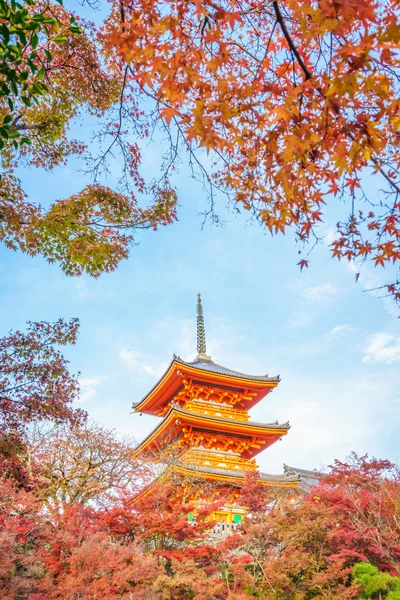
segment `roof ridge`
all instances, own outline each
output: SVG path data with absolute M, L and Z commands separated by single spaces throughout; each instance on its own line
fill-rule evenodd
M 313 478 L 320 478 L 325 476 L 325 473 L 321 472 L 316 469 L 313 470 L 294 467 L 284 464 L 284 471 L 288 472 L 292 472 L 296 473 L 300 475 L 306 476 L 308 475 Z
M 186 361 L 180 357 L 174 354 L 174 359 L 184 365 L 191 367 L 197 368 L 201 368 L 206 371 L 213 372 L 213 369 L 207 369 L 207 367 L 213 366 L 221 369 L 220 374 L 226 374 L 230 375 L 258 381 L 280 381 L 280 375 L 268 377 L 270 376 L 268 374 L 264 375 L 252 375 L 244 373 L 240 371 L 234 370 L 219 364 L 212 360 L 197 359 L 197 358 L 193 361 Z M 199 363 L 205 367 L 198 367 Z
M 172 402 L 171 404 L 171 408 L 168 412 L 165 417 L 169 415 L 172 409 L 173 409 L 184 414 L 205 417 L 208 419 L 213 419 L 219 421 L 238 424 L 242 425 L 250 425 L 264 427 L 268 428 L 279 429 L 290 428 L 289 420 L 285 423 L 279 423 L 277 420 L 273 423 L 267 423 L 251 421 L 241 421 L 233 419 L 229 419 L 212 415 L 204 415 L 204 414 L 186 410 L 182 408 L 178 405 Z
M 176 460 L 173 464 L 179 467 L 186 468 L 190 470 L 207 472 L 217 474 L 223 474 L 234 475 L 243 479 L 245 478 L 246 471 L 239 470 L 225 469 L 214 467 L 210 467 L 188 463 L 182 463 L 181 461 Z M 265 481 L 290 482 L 296 482 L 300 481 L 300 477 L 295 475 L 289 476 L 283 474 L 271 474 L 260 472 L 259 471 L 260 479 Z
M 140 401 L 132 403 L 134 410 L 140 413 L 140 404 L 145 404 L 147 399 L 154 393 L 158 386 L 162 385 L 164 379 L 169 375 L 174 364 L 177 367 L 181 366 L 182 370 L 186 367 L 196 369 L 199 374 L 199 379 L 203 380 L 201 372 L 212 376 L 219 375 L 236 378 L 238 383 L 243 387 L 243 379 L 249 382 L 248 386 L 251 387 L 250 383 L 251 381 L 259 383 L 274 384 L 263 387 L 264 392 L 268 386 L 270 389 L 263 394 L 263 396 L 274 388 L 280 381 L 280 375 L 274 377 L 250 375 L 236 371 L 231 370 L 220 365 L 212 361 L 201 359 L 190 362 L 184 360 L 174 353 L 172 359 L 164 372 L 147 393 Z M 176 369 L 176 375 L 183 375 L 180 371 Z M 236 381 L 231 383 L 236 385 Z M 206 381 L 204 385 L 209 385 Z M 153 414 L 150 410 L 149 414 Z M 219 382 L 214 385 L 219 385 Z

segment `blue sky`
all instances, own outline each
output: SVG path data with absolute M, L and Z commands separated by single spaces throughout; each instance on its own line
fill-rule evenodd
M 299 273 L 296 247 L 292 236 L 269 237 L 255 224 L 248 223 L 245 215 L 234 216 L 220 203 L 219 211 L 228 223 L 224 229 L 207 224 L 204 230 L 198 213 L 204 210 L 204 192 L 183 167 L 175 180 L 180 197 L 179 222 L 155 232 L 143 232 L 129 258 L 114 272 L 98 279 L 65 277 L 57 266 L 48 265 L 42 258 L 32 258 L 3 249 L 0 253 L 1 292 L 0 331 L 4 334 L 13 328 L 23 328 L 26 321 L 79 317 L 82 331 L 77 346 L 66 350 L 73 370 L 81 372 L 82 395 L 79 404 L 99 423 L 140 440 L 158 423 L 155 418 L 131 414 L 131 403 L 142 398 L 163 372 L 175 352 L 186 360 L 196 356 L 196 293 L 202 293 L 205 316 L 208 354 L 225 366 L 253 374 L 281 375 L 282 381 L 276 390 L 251 411 L 253 420 L 291 422 L 290 434 L 260 455 L 258 461 L 263 472 L 281 473 L 283 463 L 308 468 L 330 464 L 336 458 L 342 459 L 353 450 L 399 461 L 398 432 L 400 404 L 400 320 L 392 303 L 362 290 L 384 283 L 384 272 L 367 267 L 356 286 L 352 265 L 333 261 L 324 245 L 314 249 L 309 269 Z M 47 173 L 32 170 L 21 172 L 25 188 L 33 200 L 45 203 L 75 193 L 86 184 L 85 177 L 71 166 Z M 163 144 L 159 141 L 145 150 L 144 170 L 147 175 L 156 173 Z M 329 239 L 341 207 L 334 207 L 322 229 Z M 90 136 L 91 122 L 86 120 L 80 130 Z

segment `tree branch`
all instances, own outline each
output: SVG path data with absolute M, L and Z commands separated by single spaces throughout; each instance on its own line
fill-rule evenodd
M 304 73 L 306 81 L 312 78 L 312 75 L 305 64 L 294 43 L 288 31 L 282 14 L 276 0 L 274 0 L 273 5 L 276 17 L 278 22 L 291 50 Z

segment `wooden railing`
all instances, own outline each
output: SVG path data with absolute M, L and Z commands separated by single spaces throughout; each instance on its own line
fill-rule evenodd
M 195 399 L 188 402 L 184 405 L 184 409 L 194 412 L 199 412 L 206 415 L 245 422 L 249 420 L 249 416 L 247 411 L 234 408 L 230 406 L 216 403 L 198 400 Z

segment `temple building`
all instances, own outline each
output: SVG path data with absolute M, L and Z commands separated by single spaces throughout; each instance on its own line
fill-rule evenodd
M 257 375 L 247 375 L 216 364 L 207 354 L 203 310 L 199 293 L 197 305 L 197 357 L 191 362 L 187 362 L 175 355 L 162 377 L 141 401 L 133 405 L 134 411 L 160 417 L 160 422 L 135 450 L 136 455 L 149 460 L 167 462 L 170 455 L 169 468 L 184 477 L 206 482 L 215 490 L 222 486 L 238 489 L 243 483 L 247 471 L 258 471 L 256 456 L 287 435 L 290 427 L 288 422 L 261 423 L 250 420 L 249 410 L 269 395 L 279 384 L 280 376 Z M 282 475 L 258 473 L 258 482 L 266 486 L 284 488 L 297 488 L 301 486 L 301 473 L 287 467 Z M 233 497 L 232 501 L 212 516 L 217 520 L 229 523 L 239 523 L 245 513 L 245 508 L 239 506 Z

